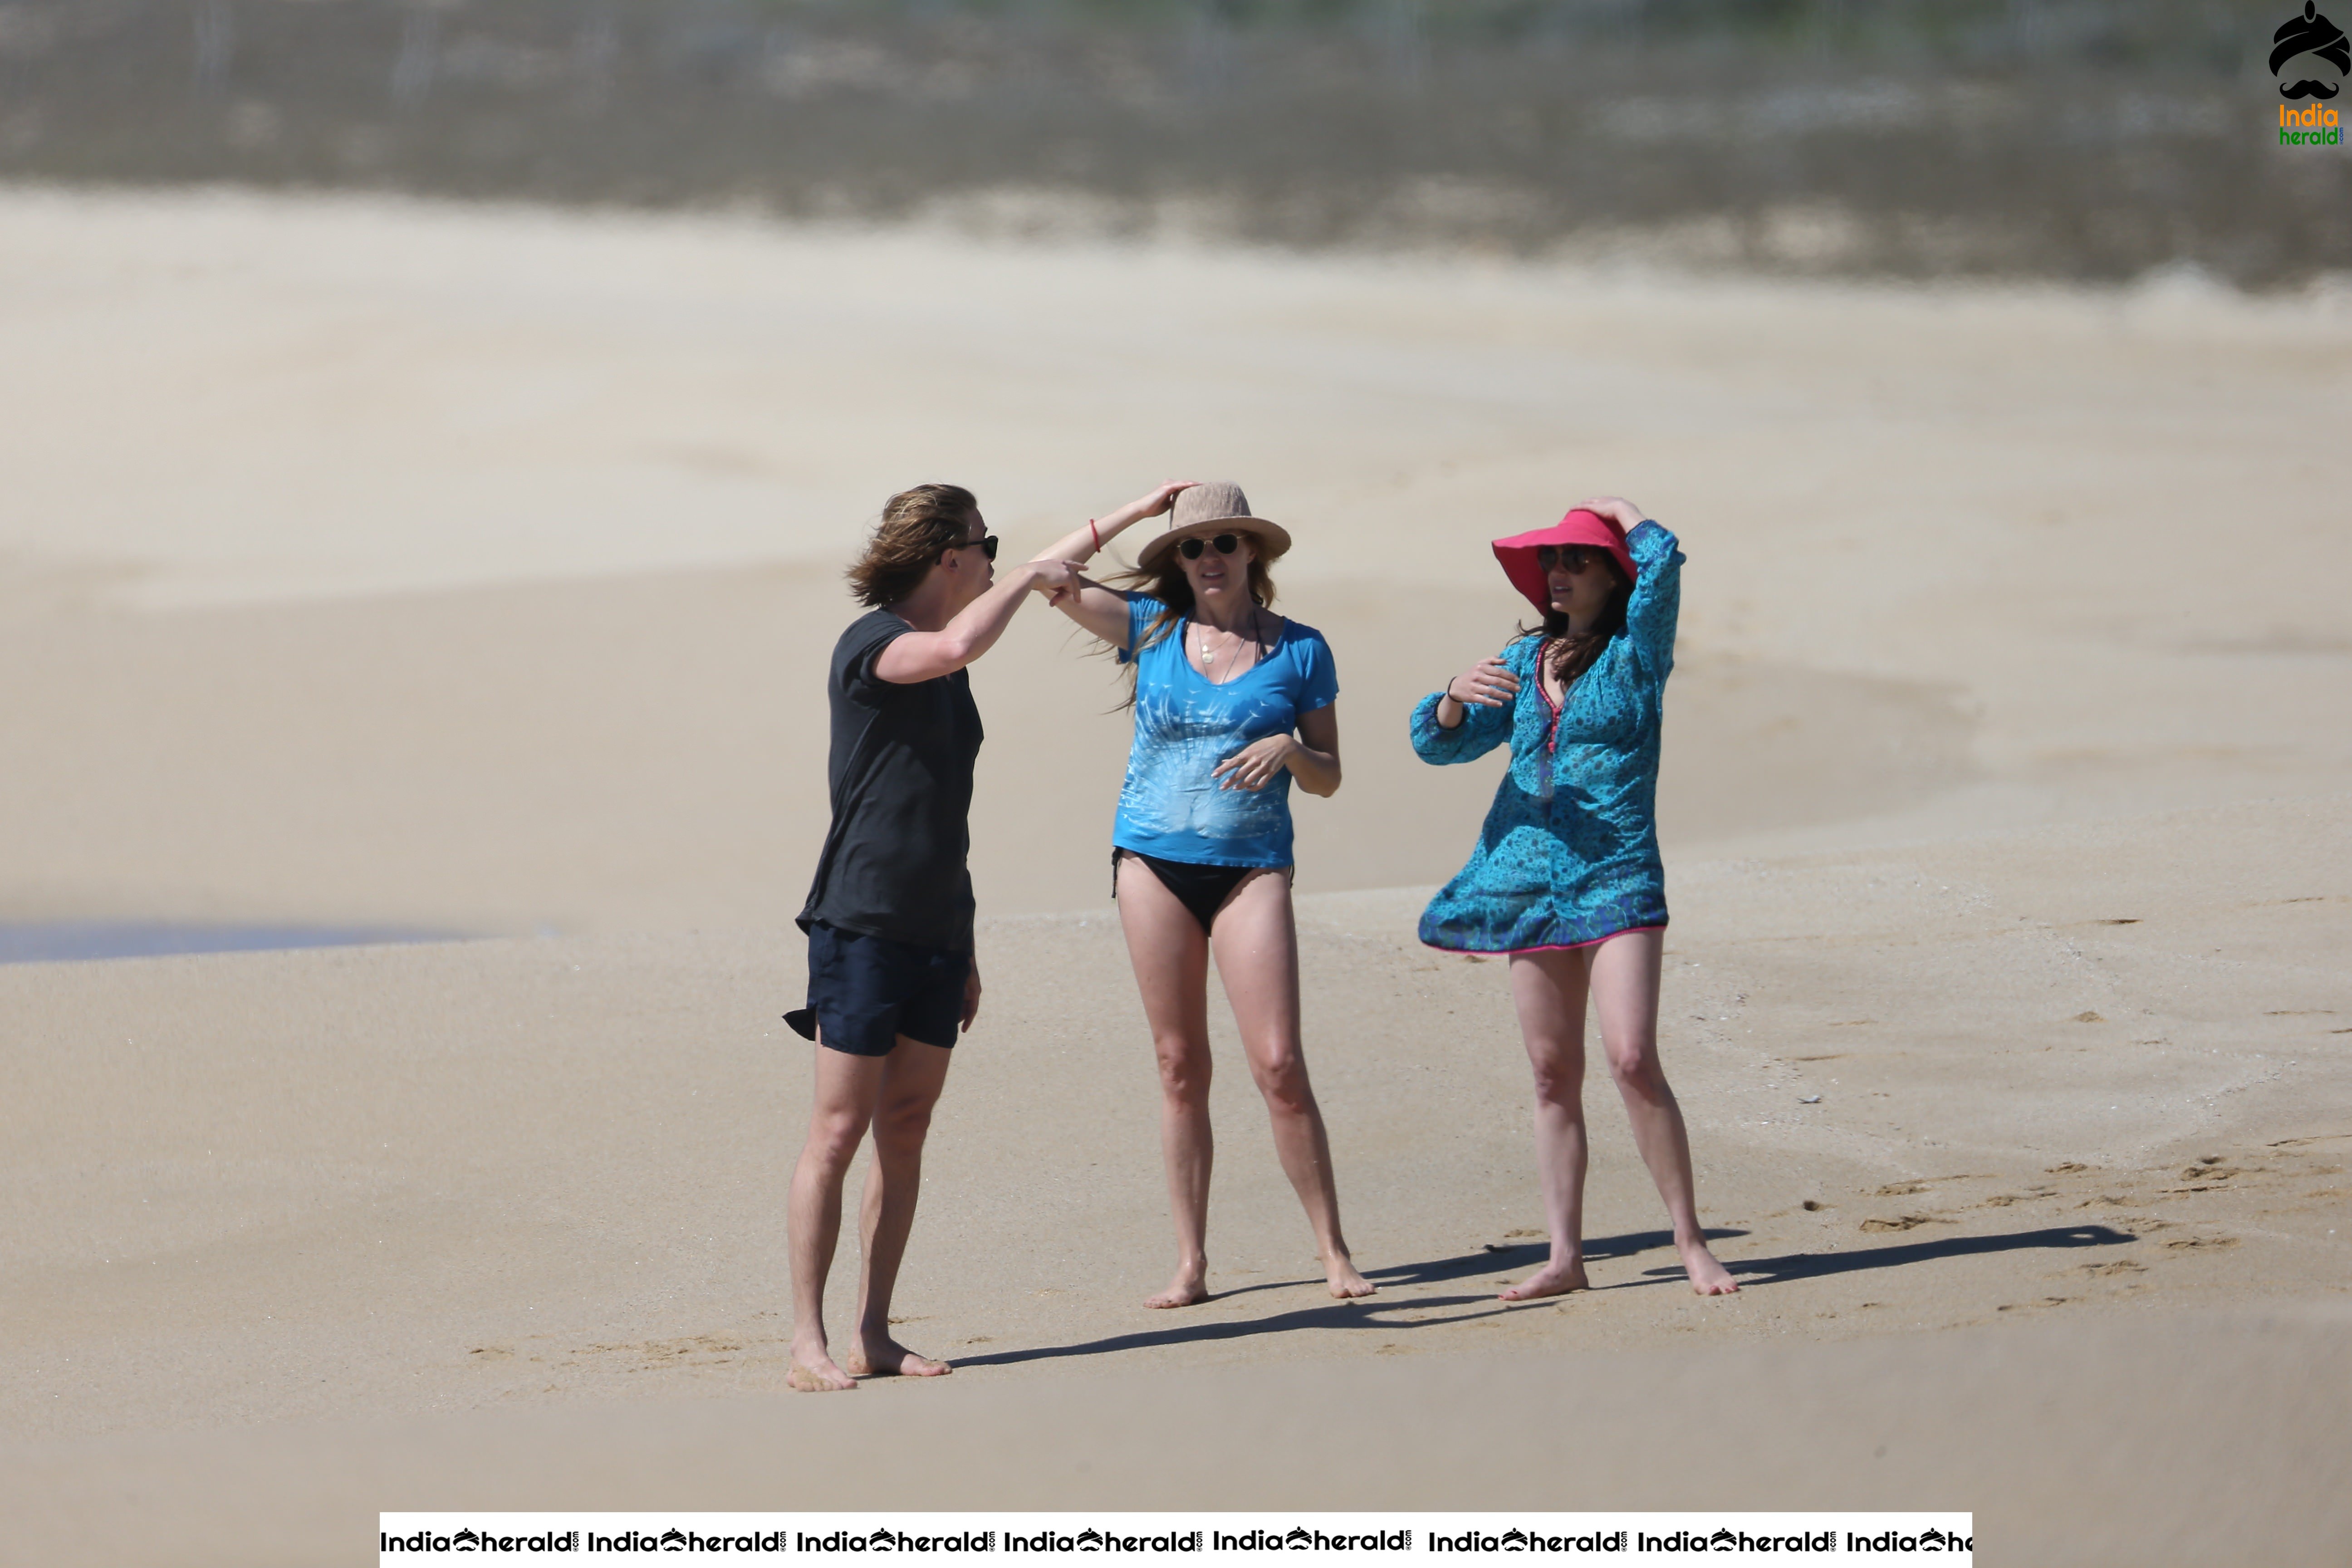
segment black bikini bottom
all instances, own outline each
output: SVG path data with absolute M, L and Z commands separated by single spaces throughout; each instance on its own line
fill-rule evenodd
M 1167 860 L 1114 847 L 1112 855 L 1112 893 L 1116 900 L 1118 865 L 1122 854 L 1144 864 L 1194 917 L 1205 933 L 1212 931 L 1216 911 L 1242 881 L 1265 868 L 1197 864 Z

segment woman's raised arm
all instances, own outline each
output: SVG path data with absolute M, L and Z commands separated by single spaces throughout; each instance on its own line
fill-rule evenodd
M 1166 512 L 1177 494 L 1196 481 L 1171 481 L 1069 533 L 1033 559 L 1083 563 L 1134 522 Z M 1054 603 L 1076 624 L 1117 648 L 1128 647 L 1130 620 L 1127 595 L 1081 577 L 1076 591 L 1055 597 Z
M 1614 519 L 1625 531 L 1627 550 L 1635 563 L 1636 576 L 1626 604 L 1626 631 L 1643 660 L 1661 680 L 1672 668 L 1679 602 L 1679 570 L 1685 560 L 1675 535 L 1654 521 L 1645 519 L 1640 509 L 1622 498 L 1602 497 L 1581 502 L 1583 508 Z
M 893 684 L 913 684 L 951 674 L 980 658 L 997 641 L 1031 590 L 1044 594 L 1050 603 L 1066 606 L 1084 581 L 1066 562 L 1034 561 L 1015 569 L 965 607 L 938 631 L 910 631 L 892 640 L 875 660 L 874 674 Z
M 1135 521 L 1168 511 L 1177 493 L 1192 487 L 1198 481 L 1171 481 L 1069 533 L 1034 558 L 1062 560 L 1082 564 Z
M 1051 600 L 1057 608 L 1084 629 L 1113 647 L 1124 650 L 1129 647 L 1131 618 L 1129 595 L 1076 574 L 1072 567 L 1075 589 Z M 1055 565 L 1068 565 L 1064 562 L 1055 562 Z

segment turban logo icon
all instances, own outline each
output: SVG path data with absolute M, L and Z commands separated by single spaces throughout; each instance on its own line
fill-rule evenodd
M 2333 99 L 2340 89 L 2340 79 L 2352 69 L 2352 40 L 2326 16 L 2316 13 L 2315 0 L 2305 0 L 2301 16 L 2292 17 L 2275 31 L 2269 63 L 2274 76 L 2283 74 L 2282 68 L 2301 58 L 2305 63 L 2291 84 L 2283 81 L 2279 89 L 2284 99 Z M 2313 60 L 2333 66 L 2336 82 L 2324 81 L 2310 73 Z

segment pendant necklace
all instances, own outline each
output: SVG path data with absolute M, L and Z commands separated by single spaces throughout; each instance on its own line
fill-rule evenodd
M 1209 628 L 1205 624 L 1195 622 L 1202 633 L 1201 648 L 1202 659 L 1206 670 L 1206 677 L 1213 685 L 1221 685 L 1225 683 L 1218 679 L 1209 637 Z M 1233 668 L 1242 639 L 1236 635 L 1226 651 L 1225 674 L 1229 679 Z M 1251 616 L 1252 642 L 1255 642 L 1257 609 L 1253 605 Z

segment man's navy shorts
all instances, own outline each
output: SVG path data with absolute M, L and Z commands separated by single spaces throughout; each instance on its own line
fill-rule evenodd
M 971 965 L 971 956 L 905 943 L 816 921 L 808 930 L 809 989 L 806 1008 L 784 1015 L 785 1021 L 803 1037 L 852 1055 L 881 1058 L 894 1048 L 900 1035 L 945 1049 L 954 1047 Z

